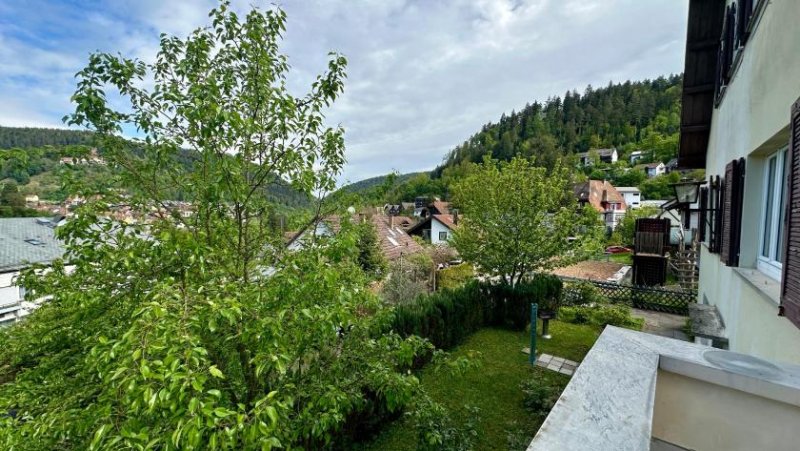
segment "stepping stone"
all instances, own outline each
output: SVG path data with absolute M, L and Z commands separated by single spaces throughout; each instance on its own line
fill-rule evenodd
M 555 365 L 551 363 L 551 364 L 548 365 L 547 368 L 548 369 L 555 371 L 557 371 L 561 368 L 559 367 L 561 366 Z
M 570 360 L 565 360 L 564 363 L 566 365 L 570 365 L 574 367 L 577 367 L 578 365 L 578 363 L 574 361 Z
M 563 369 L 563 368 L 558 372 L 565 375 L 571 376 L 574 374 L 574 370 L 570 369 Z
M 573 372 L 576 368 L 576 366 L 565 363 L 562 367 L 562 369 L 571 370 L 573 370 Z

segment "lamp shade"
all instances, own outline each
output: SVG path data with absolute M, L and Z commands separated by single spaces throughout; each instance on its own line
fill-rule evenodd
M 692 204 L 696 202 L 699 196 L 699 191 L 700 185 L 704 182 L 688 180 L 673 184 L 676 199 L 678 204 Z

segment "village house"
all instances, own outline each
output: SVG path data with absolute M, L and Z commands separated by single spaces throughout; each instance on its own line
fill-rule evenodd
M 450 213 L 446 213 L 442 214 L 436 213 L 429 214 L 422 220 L 408 230 L 409 235 L 421 236 L 424 240 L 435 245 L 447 245 L 452 236 L 453 232 L 458 226 L 459 219 L 457 209 Z
M 632 166 L 635 162 L 643 158 L 644 156 L 644 152 L 640 150 L 635 150 L 637 151 L 632 151 L 629 156 L 629 162 Z
M 708 177 L 699 193 L 700 276 L 697 304 L 691 304 L 693 343 L 608 326 L 583 361 L 530 445 L 528 451 L 561 449 L 578 450 L 646 449 L 657 450 L 797 450 L 797 429 L 800 419 L 800 269 L 800 76 L 800 52 L 799 1 L 742 1 L 690 0 L 685 64 L 678 166 L 682 169 L 704 168 Z
M 382 254 L 390 263 L 402 257 L 406 257 L 423 251 L 423 249 L 402 227 L 402 221 L 397 221 L 397 217 L 383 214 L 380 210 L 374 213 L 353 215 L 351 220 L 355 222 L 362 221 L 370 221 L 374 226 Z M 287 232 L 284 236 L 287 241 L 286 245 L 288 250 L 297 250 L 308 244 L 315 237 L 330 237 L 336 235 L 341 229 L 341 218 L 336 215 L 330 215 L 310 225 L 305 229 L 298 232 Z
M 610 183 L 606 181 L 594 180 L 590 180 L 585 182 L 576 184 L 573 188 L 574 194 L 580 206 L 590 205 L 597 211 L 601 219 L 609 230 L 614 230 L 626 213 L 626 203 L 621 193 Z
M 653 162 L 655 163 L 650 163 L 638 165 L 635 166 L 634 169 L 643 171 L 648 178 L 653 178 L 666 173 L 666 166 L 661 162 Z
M 641 193 L 638 187 L 616 187 L 616 190 L 622 195 L 625 202 L 627 208 L 635 209 L 640 208 L 641 204 Z
M 592 164 L 592 153 L 596 152 L 600 162 L 605 163 L 612 164 L 618 162 L 618 153 L 616 148 L 610 148 L 608 149 L 594 149 L 587 152 L 579 153 L 578 156 L 579 161 L 582 166 L 588 166 Z
M 62 256 L 64 252 L 64 248 L 55 236 L 55 229 L 64 218 L 56 217 L 54 218 L 0 218 L 0 326 L 7 325 L 17 321 L 26 316 L 37 307 L 37 303 L 26 299 L 24 288 L 17 285 L 17 279 L 22 269 L 33 263 L 47 264 Z
M 800 165 L 800 103 L 793 103 L 800 95 L 800 78 L 785 75 L 800 73 L 800 31 L 791 20 L 800 16 L 800 1 L 770 2 L 757 2 L 751 17 L 747 4 L 727 2 L 725 12 L 705 8 L 703 20 L 724 21 L 728 27 L 736 25 L 735 32 L 723 36 L 720 67 L 716 67 L 716 60 L 699 60 L 687 51 L 685 88 L 709 84 L 716 87 L 702 95 L 692 92 L 685 94 L 679 161 L 680 168 L 704 168 L 709 178 L 701 200 L 708 208 L 702 246 L 698 302 L 714 306 L 724 325 L 715 341 L 726 344 L 730 349 L 764 358 L 800 363 L 800 290 L 793 280 L 800 280 L 800 249 L 795 245 L 800 239 Z

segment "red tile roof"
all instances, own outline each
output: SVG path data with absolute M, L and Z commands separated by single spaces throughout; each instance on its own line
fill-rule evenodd
M 435 210 L 434 214 L 449 214 L 450 212 L 450 204 L 449 202 L 439 201 L 434 201 L 431 205 L 431 207 Z
M 584 202 L 588 203 L 599 212 L 604 212 L 608 209 L 603 205 L 604 202 L 621 204 L 621 210 L 625 210 L 626 206 L 624 198 L 614 186 L 606 181 L 592 180 L 574 185 L 574 193 L 579 202 Z
M 454 229 L 458 226 L 455 222 L 452 214 L 434 214 L 433 217 L 450 229 Z
M 392 261 L 404 256 L 408 256 L 423 251 L 423 249 L 401 226 L 398 222 L 394 222 L 394 225 L 390 227 L 389 223 L 390 217 L 379 214 L 374 214 L 371 219 L 376 231 L 378 237 L 381 250 L 387 260 Z M 398 221 L 396 216 L 393 221 Z

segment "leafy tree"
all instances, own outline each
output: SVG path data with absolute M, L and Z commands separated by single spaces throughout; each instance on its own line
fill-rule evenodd
M 13 181 L 6 181 L 3 186 L 2 190 L 0 193 L 0 205 L 12 207 L 25 207 L 25 197 L 19 192 L 18 185 Z
M 374 225 L 368 222 L 359 225 L 357 231 L 358 264 L 365 273 L 372 277 L 378 278 L 384 274 L 387 263 L 381 251 L 377 234 Z
M 463 214 L 460 226 L 454 233 L 453 244 L 465 260 L 476 264 L 481 271 L 500 277 L 507 284 L 515 284 L 531 273 L 565 265 L 597 251 L 603 231 L 596 212 L 589 207 L 579 209 L 573 196 L 569 172 L 558 163 L 550 173 L 526 159 L 515 158 L 508 162 L 501 162 L 487 158 L 475 173 L 457 183 L 453 189 L 454 200 Z
M 73 97 L 76 108 L 67 123 L 90 128 L 115 172 L 105 185 L 71 185 L 90 201 L 58 233 L 67 246 L 66 257 L 44 272 L 39 266 L 26 270 L 22 282 L 32 296 L 51 298 L 23 322 L 0 333 L 0 448 L 20 450 L 69 449 L 311 449 L 329 446 L 353 428 L 350 418 L 378 418 L 418 399 L 418 380 L 407 371 L 418 352 L 430 347 L 420 339 L 403 339 L 385 330 L 388 312 L 368 289 L 358 262 L 357 232 L 350 223 L 324 245 L 287 253 L 269 219 L 274 207 L 262 191 L 270 184 L 287 185 L 306 193 L 330 192 L 343 163 L 343 130 L 324 127 L 322 111 L 337 98 L 343 87 L 345 58 L 332 53 L 327 72 L 317 78 L 308 94 L 298 97 L 287 92 L 288 60 L 278 49 L 286 18 L 281 9 L 253 10 L 240 19 L 225 2 L 211 12 L 211 27 L 198 29 L 185 39 L 163 35 L 155 64 L 103 53 L 91 55 Z M 136 212 L 154 217 L 149 223 L 114 223 L 102 219 L 109 204 L 124 201 Z M 166 202 L 177 187 L 194 207 L 189 218 L 181 215 Z M 135 152 L 118 136 L 124 125 L 139 129 Z M 105 95 L 116 90 L 130 105 L 117 111 Z M 198 158 L 190 165 L 185 165 L 183 148 L 190 148 Z

